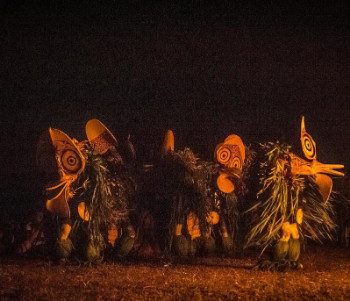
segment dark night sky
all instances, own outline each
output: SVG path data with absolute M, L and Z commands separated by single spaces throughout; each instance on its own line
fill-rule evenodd
M 342 163 L 350 167 L 350 45 L 349 10 L 344 1 L 336 6 L 330 4 L 297 6 L 286 1 L 283 6 L 275 4 L 282 1 L 271 1 L 266 5 L 254 5 L 248 1 L 243 5 L 236 2 L 220 1 L 221 5 L 208 5 L 201 1 L 188 1 L 183 5 L 140 5 L 134 1 L 127 1 L 128 5 L 115 1 L 86 1 L 74 6 L 67 1 L 31 1 L 27 5 L 13 4 L 1 8 L 6 17 L 1 20 L 0 75 L 2 109 L 1 124 L 2 183 L 6 184 L 2 199 L 30 200 L 40 196 L 40 184 L 36 182 L 35 145 L 40 134 L 50 126 L 55 127 L 80 140 L 85 139 L 84 125 L 91 118 L 99 118 L 122 140 L 130 132 L 140 157 L 147 159 L 151 150 L 157 146 L 163 132 L 169 127 L 174 129 L 177 147 L 191 146 L 202 158 L 209 159 L 216 144 L 229 134 L 236 133 L 247 143 L 261 142 L 278 139 L 292 144 L 296 152 L 300 154 L 299 132 L 301 115 L 305 115 L 307 129 L 317 143 L 319 161 L 327 163 Z

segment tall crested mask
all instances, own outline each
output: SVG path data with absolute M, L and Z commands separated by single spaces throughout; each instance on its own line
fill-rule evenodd
M 60 180 L 58 184 L 46 189 L 49 191 L 58 191 L 56 196 L 46 201 L 46 208 L 52 213 L 63 218 L 70 217 L 70 212 L 68 204 L 68 200 L 74 195 L 74 191 L 72 189 L 71 184 L 76 181 L 79 176 L 85 169 L 85 158 L 79 148 L 80 147 L 78 142 L 72 139 L 65 133 L 57 129 L 50 128 L 49 131 L 53 146 L 54 146 L 56 159 Z
M 304 115 L 301 122 L 301 129 L 300 138 L 303 152 L 306 158 L 311 161 L 305 160 L 294 154 L 291 154 L 291 170 L 292 174 L 298 175 L 315 176 L 315 181 L 323 198 L 324 202 L 328 201 L 333 185 L 333 180 L 327 175 L 344 176 L 344 173 L 340 172 L 334 169 L 339 169 L 344 168 L 344 165 L 336 164 L 324 164 L 318 161 L 317 160 L 316 143 L 313 139 L 311 135 L 306 131 L 305 124 Z
M 112 157 L 114 162 L 118 164 L 122 163 L 122 159 L 120 155 L 117 150 L 118 143 L 116 138 L 102 122 L 96 119 L 92 119 L 87 122 L 85 129 L 86 135 L 90 144 L 97 153 L 103 155 L 109 152 Z
M 175 144 L 174 139 L 174 135 L 172 130 L 167 130 L 167 131 L 164 138 L 161 151 L 161 156 L 163 157 L 170 151 L 174 151 Z
M 232 193 L 235 188 L 233 183 L 230 178 L 236 176 L 240 175 L 242 171 L 245 158 L 245 148 L 243 143 L 241 139 L 238 135 L 229 135 L 224 141 L 224 142 L 217 145 L 214 154 L 216 161 L 225 168 L 225 172 L 221 172 L 217 179 L 217 185 L 220 190 L 225 193 Z

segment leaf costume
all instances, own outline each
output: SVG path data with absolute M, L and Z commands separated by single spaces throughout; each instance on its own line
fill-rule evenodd
M 334 169 L 344 168 L 341 164 L 323 164 L 316 160 L 316 144 L 310 134 L 306 133 L 304 116 L 301 123 L 301 142 L 304 155 L 308 160 L 303 159 L 291 152 L 291 147 L 285 144 L 275 143 L 262 144 L 261 148 L 265 155 L 266 161 L 260 164 L 260 182 L 261 188 L 257 195 L 259 201 L 248 210 L 255 216 L 251 231 L 247 238 L 246 247 L 253 246 L 259 246 L 264 250 L 274 242 L 273 263 L 262 263 L 261 268 L 282 269 L 289 267 L 298 267 L 297 262 L 300 251 L 300 244 L 299 235 L 319 241 L 326 239 L 331 239 L 335 224 L 332 218 L 333 212 L 332 203 L 329 199 L 332 188 L 332 180 L 327 174 L 343 176 L 344 174 Z
M 230 135 L 221 143 L 217 145 L 214 154 L 215 163 L 207 164 L 210 190 L 210 195 L 212 202 L 212 207 L 208 213 L 207 221 L 208 227 L 204 240 L 203 250 L 205 254 L 209 254 L 219 252 L 226 254 L 232 253 L 234 249 L 238 227 L 238 220 L 239 214 L 237 193 L 238 195 L 242 189 L 241 175 L 245 159 L 245 148 L 240 137 L 236 135 Z M 212 216 L 218 216 L 215 218 Z
M 201 244 L 202 233 L 205 233 L 207 226 L 206 219 L 211 207 L 207 177 L 207 170 L 202 163 L 188 147 L 183 150 L 175 150 L 174 141 L 174 135 L 172 131 L 168 130 L 165 136 L 161 150 L 160 157 L 149 170 L 147 176 L 150 182 L 147 188 L 149 189 L 148 195 L 150 199 L 148 204 L 143 207 L 148 211 L 144 216 L 152 219 L 154 226 L 144 229 L 141 225 L 140 230 L 140 237 L 145 237 L 149 240 L 158 240 L 160 248 L 167 256 L 176 255 L 182 257 L 193 256 L 198 252 Z M 155 239 L 150 237 L 147 231 L 155 231 Z
M 46 202 L 47 209 L 54 215 L 58 216 L 61 221 L 61 232 L 59 236 L 57 249 L 59 258 L 66 258 L 70 256 L 73 245 L 82 252 L 83 258 L 89 261 L 95 261 L 102 258 L 102 252 L 108 246 L 113 249 L 118 255 L 125 256 L 131 251 L 135 237 L 135 231 L 130 218 L 130 214 L 132 210 L 132 201 L 134 197 L 136 188 L 132 170 L 124 162 L 117 149 L 118 145 L 116 139 L 108 129 L 97 119 L 91 119 L 86 126 L 87 141 L 78 142 L 69 138 L 65 133 L 56 129 L 50 129 L 51 138 L 55 149 L 57 163 L 60 179 L 58 184 L 48 188 L 47 192 L 55 192 L 55 195 Z

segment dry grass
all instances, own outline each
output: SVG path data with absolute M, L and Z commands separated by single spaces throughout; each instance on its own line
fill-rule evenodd
M 325 248 L 318 247 L 309 250 L 302 256 L 301 260 L 304 265 L 303 271 L 273 272 L 264 272 L 250 270 L 255 263 L 255 257 L 249 256 L 242 259 L 207 258 L 197 258 L 190 262 L 167 264 L 161 261 L 147 262 L 106 262 L 96 266 L 78 265 L 74 263 L 58 265 L 48 261 L 33 259 L 3 259 L 1 263 L 0 280 L 0 300 L 249 300 L 350 300 L 350 251 L 345 249 Z

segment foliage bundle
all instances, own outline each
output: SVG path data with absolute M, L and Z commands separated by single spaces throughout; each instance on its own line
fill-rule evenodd
M 251 207 L 248 211 L 253 215 L 253 226 L 247 238 L 245 247 L 254 246 L 260 246 L 264 248 L 280 238 L 280 230 L 284 222 L 288 221 L 292 223 L 296 222 L 296 213 L 298 209 L 302 209 L 304 214 L 303 223 L 299 232 L 304 236 L 320 242 L 324 239 L 331 239 L 335 226 L 332 218 L 333 212 L 331 199 L 327 202 L 323 202 L 322 197 L 315 182 L 314 177 L 308 176 L 293 175 L 291 172 L 291 154 L 289 145 L 271 142 L 266 144 L 261 144 L 261 149 L 265 154 L 265 161 L 260 164 L 260 190 L 257 195 L 258 202 Z

